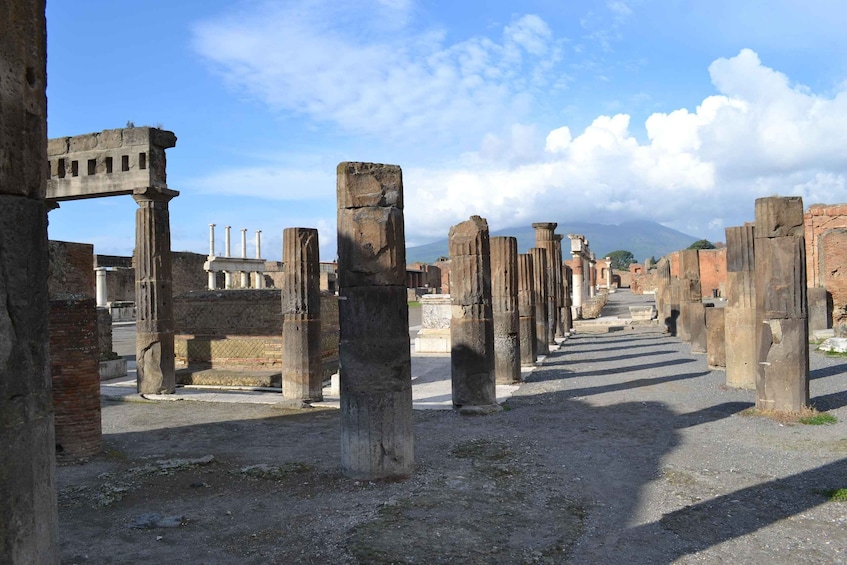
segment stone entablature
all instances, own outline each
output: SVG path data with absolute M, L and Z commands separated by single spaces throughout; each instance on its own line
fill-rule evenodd
M 167 189 L 165 150 L 175 146 L 177 138 L 172 132 L 149 127 L 115 129 L 69 137 L 55 138 L 48 141 L 48 164 L 47 199 L 57 201 L 99 197 L 109 195 L 132 194 L 134 190 L 148 188 Z

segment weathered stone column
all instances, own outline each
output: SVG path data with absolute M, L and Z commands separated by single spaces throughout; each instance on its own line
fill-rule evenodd
M 491 283 L 494 341 L 494 366 L 495 380 L 497 384 L 511 384 L 521 381 L 518 294 L 517 241 L 515 237 L 495 237 L 490 239 Z
M 547 297 L 549 318 L 547 340 L 549 345 L 555 345 L 555 336 L 563 337 L 561 325 L 558 321 L 561 302 L 561 253 L 557 253 L 556 237 L 555 230 L 557 223 L 550 222 L 546 223 L 533 223 L 532 226 L 535 230 L 536 242 L 536 247 L 546 250 L 547 264 L 548 295 Z
M 414 460 L 411 381 L 411 365 L 407 300 L 402 172 L 399 166 L 365 163 L 341 162 L 337 169 L 338 225 L 339 341 L 342 470 L 347 477 L 366 480 L 407 476 L 412 472 Z
M 231 257 L 231 226 L 225 226 L 225 257 Z M 233 289 L 232 271 L 224 271 L 225 283 L 224 289 Z
M 584 293 L 584 267 L 582 253 L 582 240 L 581 236 L 569 233 L 568 237 L 571 241 L 571 249 L 573 268 L 572 266 L 573 298 L 572 315 L 574 320 L 581 319 L 582 306 Z
M 319 257 L 318 230 L 307 228 L 285 228 L 283 234 L 283 262 L 285 267 L 282 291 L 283 340 L 282 365 L 282 394 L 286 399 L 316 401 L 322 401 L 322 376 Z
M 469 220 L 453 226 L 449 233 L 449 252 L 451 263 L 451 280 L 450 284 L 452 309 L 451 330 L 451 368 L 453 405 L 459 413 L 468 414 L 491 412 L 497 410 L 494 368 L 494 342 L 491 295 L 490 246 L 487 221 L 479 216 L 472 216 Z
M 670 285 L 671 277 L 670 262 L 666 257 L 662 257 L 657 264 L 657 281 L 656 304 L 658 315 L 658 319 L 663 326 L 664 332 L 673 335 L 670 324 Z
M 801 197 L 770 197 L 757 199 L 755 206 L 755 265 L 758 361 L 756 386 L 757 408 L 785 412 L 797 412 L 809 404 L 809 371 L 804 222 L 803 205 Z
M 211 262 L 215 257 L 215 238 L 214 229 L 217 224 L 211 223 L 213 224 L 209 224 L 210 230 L 209 242 L 210 248 L 208 259 Z M 207 285 L 209 290 L 216 290 L 216 273 L 213 271 L 208 271 L 208 283 Z
M 175 389 L 175 374 L 170 229 L 168 203 L 178 192 L 170 189 L 153 187 L 134 190 L 133 197 L 139 206 L 136 212 L 136 241 L 135 252 L 137 327 L 136 350 L 137 374 L 137 391 L 142 394 L 174 393 Z
M 606 285 L 609 292 L 613 291 L 612 290 L 612 274 L 611 257 L 605 257 L 605 261 L 607 262 L 606 277 Z
M 533 286 L 534 274 L 532 256 L 528 254 L 519 254 L 517 263 L 518 269 L 518 294 L 519 328 L 520 357 L 522 366 L 534 366 L 537 359 L 536 354 L 535 294 Z
M 95 268 L 96 307 L 106 307 L 108 302 L 107 275 L 108 268 L 103 267 Z
M 756 389 L 757 361 L 758 348 L 757 340 L 755 264 L 754 247 L 754 228 L 752 223 L 739 227 L 725 228 L 727 249 L 727 292 L 728 298 L 725 316 L 726 360 L 726 385 L 730 387 L 749 389 Z
M 589 297 L 593 297 L 596 295 L 597 277 L 595 256 L 593 252 L 589 256 L 588 260 L 589 264 L 588 276 L 589 284 Z
M 723 369 L 726 367 L 726 350 L 725 327 L 725 320 L 726 308 L 708 307 L 705 311 L 707 338 L 707 364 L 710 370 Z
M 44 0 L 4 0 L 0 23 L 0 137 L 0 263 L 0 423 L 0 554 L 1 563 L 58 563 L 55 469 L 55 448 L 48 345 L 48 293 L 47 208 L 44 201 L 47 154 L 46 101 L 46 33 Z
M 573 307 L 571 294 L 574 287 L 573 278 L 573 272 L 570 266 L 564 265 L 562 270 L 563 274 L 563 322 L 564 330 L 567 335 L 571 335 L 574 331 L 573 320 Z
M 549 333 L 548 269 L 547 262 L 547 253 L 545 249 L 536 247 L 529 250 L 533 265 L 533 287 L 535 295 L 536 350 L 536 357 L 549 355 L 548 337 Z
M 698 251 L 694 249 L 687 249 L 679 252 L 680 306 L 680 316 L 677 329 L 679 338 L 686 342 L 692 342 L 692 324 L 705 325 L 705 320 L 703 311 L 700 280 L 699 260 Z M 698 332 L 699 335 L 705 332 Z

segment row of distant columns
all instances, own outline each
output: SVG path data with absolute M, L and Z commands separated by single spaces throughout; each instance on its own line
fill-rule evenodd
M 225 289 L 231 289 L 234 287 L 233 278 L 233 273 L 240 273 L 241 281 L 241 288 L 248 288 L 250 285 L 251 273 L 255 281 L 255 288 L 264 288 L 264 276 L 262 271 L 250 271 L 246 270 L 238 271 L 225 270 L 224 273 L 225 280 L 224 285 Z M 216 223 L 209 224 L 210 229 L 209 242 L 210 248 L 209 255 L 209 259 L 212 260 L 216 257 L 215 236 L 215 231 Z M 224 258 L 231 258 L 231 226 L 225 226 L 225 241 Z M 241 228 L 241 259 L 247 259 L 247 228 Z M 261 259 L 261 230 L 256 230 L 255 235 L 255 259 Z M 217 290 L 216 271 L 209 270 L 208 275 L 208 290 Z

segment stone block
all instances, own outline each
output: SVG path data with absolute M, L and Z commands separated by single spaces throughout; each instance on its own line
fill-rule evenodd
M 372 163 L 350 162 L 342 162 L 337 166 L 338 189 L 338 203 L 339 209 L 371 208 L 394 208 L 403 209 L 403 190 L 402 171 L 399 166 Z
M 828 293 L 827 289 L 818 287 L 806 288 L 808 307 L 809 330 L 813 331 L 831 328 L 831 320 L 828 309 Z
M 755 238 L 803 237 L 805 231 L 804 214 L 802 197 L 769 197 L 755 199 Z
M 786 412 L 797 412 L 809 404 L 809 382 L 808 331 L 806 318 L 781 318 L 765 320 L 758 333 L 758 361 L 756 385 L 757 394 L 756 405 L 759 409 Z
M 707 337 L 705 315 L 705 304 L 698 302 L 692 302 L 687 305 L 687 316 L 688 330 L 690 337 L 690 345 L 692 353 L 706 353 L 707 349 Z
M 725 334 L 726 308 L 705 308 L 707 339 L 707 361 L 709 369 L 721 369 L 725 368 L 727 363 L 726 356 L 726 332 Z
M 406 285 L 405 250 L 405 241 L 402 209 L 387 206 L 381 207 L 347 208 L 338 210 L 338 282 L 340 287 L 368 286 L 372 285 L 387 286 Z M 342 261 L 341 257 L 348 258 Z

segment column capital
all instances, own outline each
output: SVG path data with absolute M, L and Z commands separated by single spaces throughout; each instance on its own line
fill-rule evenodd
M 133 189 L 132 198 L 138 203 L 155 201 L 168 203 L 167 202 L 179 195 L 179 191 L 166 188 L 154 187 L 150 186 L 148 187 L 142 187 Z

